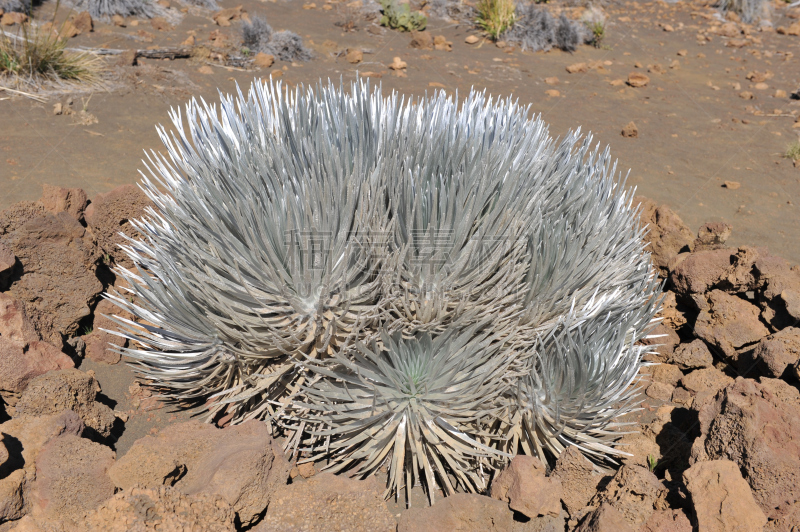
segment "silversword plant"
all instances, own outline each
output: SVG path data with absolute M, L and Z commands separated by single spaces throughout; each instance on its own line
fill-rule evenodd
M 158 128 L 168 154 L 149 154 L 142 186 L 154 204 L 134 225 L 144 237 L 124 247 L 137 268 L 119 271 L 130 293 L 109 296 L 136 319 L 116 319 L 139 374 L 176 401 L 207 401 L 210 420 L 237 422 L 262 418 L 286 436 L 287 447 L 334 470 L 366 476 L 388 467 L 387 496 L 422 483 L 432 503 L 436 491 L 482 491 L 493 474 L 518 451 L 551 460 L 569 446 L 577 446 L 601 468 L 622 454 L 615 444 L 635 403 L 637 374 L 646 348 L 638 344 L 653 324 L 661 287 L 651 268 L 636 207 L 609 155 L 577 131 L 555 141 L 542 121 L 510 99 L 498 101 L 474 91 L 462 102 L 441 92 L 415 101 L 388 95 L 360 80 L 347 87 L 321 83 L 316 89 L 285 90 L 281 85 L 256 80 L 246 95 L 222 96 L 220 107 L 195 100 L 171 115 L 175 131 Z

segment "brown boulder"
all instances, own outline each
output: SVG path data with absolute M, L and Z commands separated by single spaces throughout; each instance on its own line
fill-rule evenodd
M 35 341 L 28 343 L 13 342 L 0 337 L 0 391 L 7 403 L 15 403 L 17 395 L 23 392 L 32 380 L 51 371 L 73 368 L 75 364 L 70 357 L 48 343 L 41 341 Z
M 83 11 L 74 16 L 71 21 L 75 28 L 79 30 L 80 33 L 88 33 L 93 31 L 93 21 L 91 16 L 89 12 Z
M 736 464 L 728 460 L 714 460 L 705 462 L 698 462 L 684 472 L 683 478 L 691 497 L 699 530 L 714 532 L 729 532 L 737 531 L 746 532 L 762 530 L 767 521 L 764 514 L 756 503 L 749 486 L 742 476 Z
M 757 274 L 754 270 L 754 265 L 757 259 L 767 251 L 748 247 L 742 247 L 736 250 L 726 248 L 690 253 L 677 258 L 673 265 L 673 270 L 670 276 L 670 281 L 676 292 L 682 295 L 701 294 L 716 288 L 731 292 L 743 292 L 757 288 L 760 284 Z
M 275 493 L 262 522 L 252 532 L 291 532 L 299 530 L 306 532 L 321 532 L 331 530 L 331 524 L 335 523 L 337 529 L 358 532 L 393 532 L 397 526 L 395 520 L 387 509 L 377 482 L 372 476 L 366 480 L 358 480 L 323 472 L 303 482 L 298 482 L 280 487 Z M 421 514 L 430 509 L 415 509 L 417 514 Z
M 608 503 L 603 503 L 597 509 L 587 516 L 585 520 L 575 530 L 575 532 L 635 532 L 636 529 L 628 522 L 618 510 Z
M 155 488 L 145 489 L 135 487 L 117 494 L 88 515 L 84 522 L 86 532 L 187 532 L 196 530 L 206 532 L 235 532 L 235 514 L 232 508 L 219 496 L 203 494 L 189 496 L 176 489 L 165 486 Z
M 433 506 L 420 509 L 409 509 L 402 512 L 399 519 L 397 527 L 397 532 L 420 532 L 441 531 L 478 532 L 495 532 L 512 530 L 513 514 L 505 503 L 491 498 L 474 494 L 458 493 L 437 501 Z
M 11 284 L 8 293 L 23 303 L 27 314 L 44 340 L 56 346 L 63 346 L 63 336 L 71 336 L 77 331 L 80 320 L 90 313 L 89 305 L 96 300 L 103 287 L 95 275 L 96 251 L 90 240 L 84 236 L 86 231 L 75 218 L 65 212 L 53 215 L 49 213 L 29 220 L 11 234 L 3 237 L 4 244 L 10 248 L 22 264 L 24 274 Z
M 692 252 L 717 249 L 723 247 L 725 243 L 730 236 L 732 231 L 732 226 L 724 222 L 710 222 L 702 225 L 698 232 L 698 236 L 690 247 Z
M 738 297 L 730 295 L 720 290 L 714 290 L 707 296 L 708 308 L 701 311 L 696 319 L 695 334 L 709 344 L 717 348 L 728 357 L 735 361 L 738 357 L 736 350 L 744 346 L 757 342 L 770 333 L 758 319 L 759 313 L 757 307 Z
M 692 532 L 693 528 L 689 519 L 683 510 L 666 509 L 654 512 L 639 532 Z
M 769 378 L 787 378 L 794 377 L 793 371 L 800 360 L 800 328 L 789 327 L 777 333 L 762 339 L 754 350 L 742 355 L 740 366 L 745 370 L 753 366 L 757 367 L 758 371 Z
M 47 373 L 32 380 L 17 402 L 16 409 L 18 415 L 37 416 L 60 413 L 65 410 L 72 410 L 82 419 L 86 426 L 96 431 L 100 435 L 107 438 L 110 434 L 115 420 L 114 412 L 107 406 L 95 400 L 100 387 L 94 377 L 77 369 L 65 369 Z
M 650 199 L 642 197 L 635 197 L 633 203 L 640 202 L 641 206 L 641 223 L 647 225 L 648 233 L 644 238 L 650 245 L 648 249 L 651 253 L 651 258 L 654 265 L 664 278 L 669 274 L 669 263 L 674 257 L 693 242 L 695 237 L 691 231 L 683 222 L 678 215 L 666 206 L 659 206 Z
M 40 340 L 42 339 L 35 329 L 34 325 L 28 317 L 22 304 L 7 294 L 0 292 L 0 338 L 18 343 L 27 343 Z
M 653 381 L 656 382 L 667 384 L 674 387 L 684 375 L 677 366 L 670 364 L 657 364 L 646 368 L 646 371 L 650 374 Z
M 713 357 L 705 343 L 701 339 L 696 339 L 688 344 L 682 344 L 677 347 L 669 361 L 672 364 L 677 365 L 680 369 L 685 370 L 707 368 L 713 366 Z
M 433 38 L 430 33 L 424 31 L 420 32 L 412 31 L 411 34 L 412 39 L 409 45 L 410 47 L 425 50 L 433 50 Z
M 88 204 L 88 197 L 85 191 L 79 188 L 66 188 L 45 184 L 43 186 L 43 195 L 40 201 L 44 208 L 54 214 L 62 212 L 66 212 L 79 221 L 83 220 L 85 210 Z M 86 11 L 80 15 L 89 15 Z
M 12 251 L 0 241 L 0 290 L 5 289 L 7 283 L 12 274 L 16 264 L 16 258 Z
M 116 486 L 126 490 L 135 485 L 146 488 L 153 488 L 163 485 L 173 486 L 189 495 L 202 493 L 220 496 L 232 507 L 243 525 L 251 524 L 263 512 L 278 489 L 286 483 L 291 468 L 277 444 L 272 441 L 267 427 L 263 422 L 253 421 L 223 429 L 194 421 L 169 426 L 156 436 L 148 436 L 136 441 L 129 451 L 110 469 L 109 474 Z
M 800 431 L 800 392 L 782 380 L 761 378 L 761 383 L 740 377 L 732 384 L 718 393 L 716 398 L 696 403 L 692 408 L 698 412 L 701 434 L 693 443 L 691 463 L 712 460 L 725 459 L 734 461 L 751 488 L 757 503 L 769 519 L 779 519 L 795 502 L 800 501 L 800 439 L 796 438 Z
M 114 486 L 107 474 L 107 470 L 114 463 L 115 453 L 110 448 L 74 435 L 63 435 L 53 439 L 43 447 L 36 460 L 36 479 L 32 486 L 31 495 L 32 516 L 37 522 L 46 521 L 56 521 L 77 525 L 82 523 L 87 514 L 114 495 Z
M 641 340 L 641 344 L 651 346 L 653 346 L 653 352 L 646 353 L 645 360 L 653 362 L 665 362 L 672 354 L 676 346 L 680 343 L 680 339 L 677 333 L 671 328 L 663 324 L 659 324 L 651 330 L 646 337 Z
M 560 481 L 562 488 L 561 499 L 570 516 L 574 518 L 580 510 L 586 506 L 594 495 L 603 476 L 594 472 L 594 468 L 592 464 L 576 446 L 570 446 L 559 455 L 551 476 Z
M 706 393 L 714 396 L 717 392 L 733 383 L 733 379 L 715 368 L 709 367 L 696 370 L 683 377 L 680 382 L 681 386 L 694 394 Z
M 679 308 L 675 292 L 668 290 L 664 292 L 661 309 L 655 316 L 662 319 L 662 325 L 674 332 L 684 326 L 688 322 L 684 314 L 684 309 Z
M 119 316 L 123 318 L 132 320 L 133 316 L 116 305 L 109 300 L 104 299 L 96 306 L 92 332 L 82 338 L 85 343 L 85 356 L 93 361 L 109 364 L 116 364 L 122 356 L 116 350 L 123 348 L 128 344 L 126 339 L 107 331 L 116 331 L 119 327 L 111 318 L 111 316 Z
M 133 220 L 142 218 L 145 213 L 145 208 L 151 205 L 150 201 L 136 185 L 122 185 L 105 194 L 98 194 L 87 208 L 85 212 L 85 219 L 89 229 L 95 237 L 100 248 L 114 259 L 116 263 L 128 268 L 132 267 L 133 263 L 123 251 L 118 246 L 126 242 L 124 238 L 119 235 L 120 231 L 135 239 L 140 236 L 129 222 Z M 236 9 L 242 10 L 240 6 Z
M 45 215 L 47 211 L 40 202 L 24 201 L 12 205 L 0 213 L 0 236 L 12 233 L 30 220 Z
M 784 259 L 770 255 L 766 255 L 759 258 L 755 263 L 754 268 L 764 288 L 758 293 L 763 319 L 772 326 L 775 331 L 790 326 L 796 325 L 800 319 L 800 276 L 800 266 L 791 267 Z
M 554 477 L 546 478 L 546 467 L 535 457 L 523 455 L 516 455 L 506 469 L 493 480 L 491 488 L 491 497 L 508 503 L 511 509 L 531 518 L 543 515 L 557 516 L 561 510 L 562 485 L 559 479 Z
M 591 502 L 592 506 L 600 507 L 603 503 L 607 503 L 620 513 L 627 522 L 637 530 L 644 525 L 656 509 L 665 509 L 666 505 L 665 501 L 667 490 L 653 473 L 644 467 L 633 465 L 623 465 L 618 471 L 603 491 L 597 493 Z
M 36 461 L 41 450 L 50 440 L 64 434 L 79 435 L 83 429 L 83 423 L 74 412 L 67 411 L 57 415 L 33 418 L 25 416 L 14 418 L 0 425 L 0 433 L 8 453 L 7 459 L 0 466 L 0 522 L 18 519 L 26 513 L 30 505 L 25 503 L 29 496 L 30 486 L 36 477 Z

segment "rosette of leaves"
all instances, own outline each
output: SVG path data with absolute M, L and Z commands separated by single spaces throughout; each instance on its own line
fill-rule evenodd
M 351 99 L 340 99 L 338 91 L 329 86 L 320 96 L 287 93 L 272 85 L 255 84 L 248 99 L 223 98 L 220 109 L 193 100 L 187 107 L 186 122 L 179 110 L 170 114 L 177 132 L 159 131 L 168 155 L 149 154 L 147 165 L 151 175 L 144 178 L 144 189 L 154 204 L 147 219 L 134 224 L 145 238 L 124 248 L 138 266 L 137 271 L 121 271 L 134 298 L 114 297 L 115 301 L 144 323 L 122 322 L 126 335 L 140 347 L 124 351 L 139 363 L 139 372 L 162 387 L 170 398 L 188 401 L 212 397 L 211 416 L 224 412 L 236 421 L 272 414 L 272 400 L 285 396 L 299 377 L 293 359 L 299 356 L 321 356 L 349 335 L 358 324 L 362 330 L 381 313 L 380 283 L 377 274 L 385 253 L 385 242 L 373 238 L 372 229 L 388 227 L 383 203 L 369 200 L 382 194 L 381 183 L 369 179 L 376 155 L 373 125 L 366 121 L 330 120 L 354 112 L 383 114 L 384 100 L 361 91 Z
M 346 470 L 363 477 L 369 476 L 386 463 L 389 471 L 386 496 L 397 495 L 404 486 L 407 493 L 416 482 L 424 485 L 432 505 L 436 486 L 440 486 L 446 495 L 452 494 L 459 485 L 467 491 L 481 491 L 487 485 L 480 466 L 490 467 L 491 461 L 504 453 L 484 443 L 488 428 L 496 422 L 503 408 L 497 398 L 506 393 L 511 384 L 509 346 L 495 335 L 474 325 L 464 331 L 455 327 L 432 339 L 428 333 L 419 333 L 405 340 L 399 332 L 391 335 L 384 331 L 379 339 L 368 346 L 360 342 L 349 352 L 338 352 L 330 361 L 308 360 L 303 364 L 319 376 L 318 380 L 305 390 L 304 399 L 296 403 L 309 425 L 313 456 L 308 460 L 331 459 L 334 465 L 330 469 L 335 472 Z
M 220 108 L 193 100 L 184 116 L 173 111 L 174 133 L 159 129 L 168 155 L 150 154 L 144 187 L 155 207 L 135 226 L 145 237 L 126 246 L 138 269 L 123 272 L 133 299 L 114 298 L 138 319 L 121 323 L 140 372 L 178 400 L 209 400 L 210 413 L 236 421 L 265 418 L 287 435 L 287 446 L 329 460 L 329 469 L 368 475 L 387 464 L 389 495 L 421 482 L 432 499 L 435 489 L 479 491 L 508 457 L 522 451 L 552 461 L 566 446 L 577 446 L 600 467 L 614 462 L 625 415 L 635 410 L 636 380 L 645 348 L 636 343 L 647 335 L 659 303 L 660 283 L 653 274 L 632 196 L 609 154 L 575 131 L 554 142 L 543 122 L 511 99 L 496 101 L 474 91 L 462 102 L 441 92 L 416 101 L 384 96 L 364 82 L 290 92 L 257 80 L 246 95 L 223 97 Z

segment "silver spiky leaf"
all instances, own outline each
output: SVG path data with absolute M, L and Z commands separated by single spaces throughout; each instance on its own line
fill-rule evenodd
M 489 466 L 491 459 L 504 453 L 483 443 L 487 429 L 496 422 L 503 408 L 496 398 L 505 394 L 510 386 L 509 369 L 514 357 L 508 344 L 490 333 L 479 331 L 479 325 L 463 330 L 453 328 L 433 339 L 427 332 L 405 340 L 399 332 L 391 336 L 385 332 L 369 347 L 357 341 L 356 349 L 340 353 L 324 361 L 308 359 L 302 364 L 321 378 L 304 390 L 304 400 L 295 402 L 309 426 L 311 460 L 330 459 L 329 469 L 335 472 L 349 470 L 364 477 L 372 474 L 386 462 L 389 470 L 387 495 L 397 495 L 404 485 L 407 494 L 416 482 L 423 483 L 432 504 L 436 487 L 440 485 L 446 494 L 454 494 L 456 484 L 468 491 L 482 491 L 486 486 L 480 465 Z
M 365 82 L 290 92 L 257 80 L 246 95 L 222 98 L 221 108 L 192 101 L 185 115 L 172 112 L 176 133 L 159 130 L 168 156 L 150 155 L 143 187 L 154 203 L 146 219 L 133 224 L 145 237 L 125 247 L 138 269 L 120 273 L 128 281 L 131 299 L 115 295 L 115 301 L 138 318 L 119 321 L 132 346 L 124 352 L 138 361 L 138 371 L 176 399 L 212 399 L 208 408 L 237 422 L 252 417 L 269 419 L 288 433 L 287 446 L 330 459 L 331 469 L 373 474 L 386 460 L 389 468 L 388 494 L 419 481 L 427 488 L 481 490 L 486 475 L 519 450 L 548 459 L 574 444 L 601 466 L 621 453 L 614 447 L 626 414 L 635 410 L 636 378 L 644 349 L 636 343 L 647 334 L 659 304 L 659 282 L 652 272 L 637 208 L 609 156 L 575 131 L 554 142 L 543 122 L 510 100 L 495 101 L 473 91 L 463 103 L 442 93 L 415 101 L 383 96 Z M 416 404 L 423 380 L 426 407 Z

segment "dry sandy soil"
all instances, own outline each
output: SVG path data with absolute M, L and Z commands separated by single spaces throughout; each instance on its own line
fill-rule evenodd
M 609 19 L 604 48 L 582 47 L 572 54 L 556 50 L 544 54 L 497 48 L 493 43 L 465 44 L 465 36 L 478 33 L 472 26 L 431 18 L 427 31 L 453 42 L 452 51 L 429 51 L 410 48 L 410 34 L 381 29 L 352 14 L 346 3 L 328 2 L 306 10 L 301 2 L 221 1 L 222 8 L 242 5 L 249 15 L 263 15 L 274 28 L 295 30 L 316 54 L 307 64 L 278 62 L 269 69 L 245 71 L 199 64 L 196 60 L 140 60 L 138 67 L 112 67 L 115 89 L 78 95 L 50 95 L 46 105 L 19 97 L 0 96 L 0 180 L 3 190 L 0 207 L 40 197 L 42 183 L 84 188 L 90 196 L 139 179 L 143 151 L 161 147 L 154 125 L 168 123 L 167 111 L 194 96 L 216 101 L 218 91 L 229 92 L 280 69 L 288 85 L 316 83 L 320 78 L 354 80 L 357 71 L 379 74 L 385 92 L 395 90 L 415 96 L 441 88 L 461 96 L 474 87 L 500 97 L 512 96 L 542 115 L 557 136 L 577 127 L 593 133 L 595 141 L 610 146 L 622 170 L 631 170 L 628 182 L 642 194 L 669 205 L 693 228 L 706 221 L 725 220 L 735 227 L 729 244 L 755 243 L 768 246 L 793 262 L 800 262 L 800 169 L 781 156 L 800 130 L 793 129 L 800 102 L 786 97 L 800 88 L 800 37 L 753 29 L 751 35 L 720 36 L 713 8 L 704 3 L 614 2 L 605 6 Z M 231 27 L 216 26 L 209 11 L 206 17 L 187 14 L 174 29 L 159 32 L 147 20 L 122 28 L 95 21 L 95 31 L 72 38 L 73 45 L 122 49 L 177 46 L 190 35 L 196 35 L 197 45 L 208 44 L 213 31 L 229 37 L 233 47 L 240 41 L 240 22 L 233 21 Z M 53 115 L 53 104 L 71 99 L 76 112 L 83 108 L 98 120 L 85 126 L 75 116 Z M 788 26 L 797 15 L 776 2 L 773 26 Z M 632 71 L 646 73 L 651 80 L 645 88 L 634 88 L 622 83 Z M 387 67 L 397 55 L 409 64 L 401 78 Z M 364 49 L 363 63 L 350 65 L 342 51 Z M 638 138 L 623 138 L 621 129 L 632 120 L 638 126 Z M 581 62 L 596 66 L 585 72 L 568 74 L 566 67 Z M 745 77 L 752 72 L 768 74 L 760 89 Z M 341 22 L 356 22 L 353 31 L 343 31 Z M 739 97 L 744 90 L 755 94 L 751 101 Z M 740 183 L 740 188 L 725 188 L 724 181 Z M 53 8 L 41 7 L 42 18 Z M 559 78 L 554 86 L 544 80 Z

